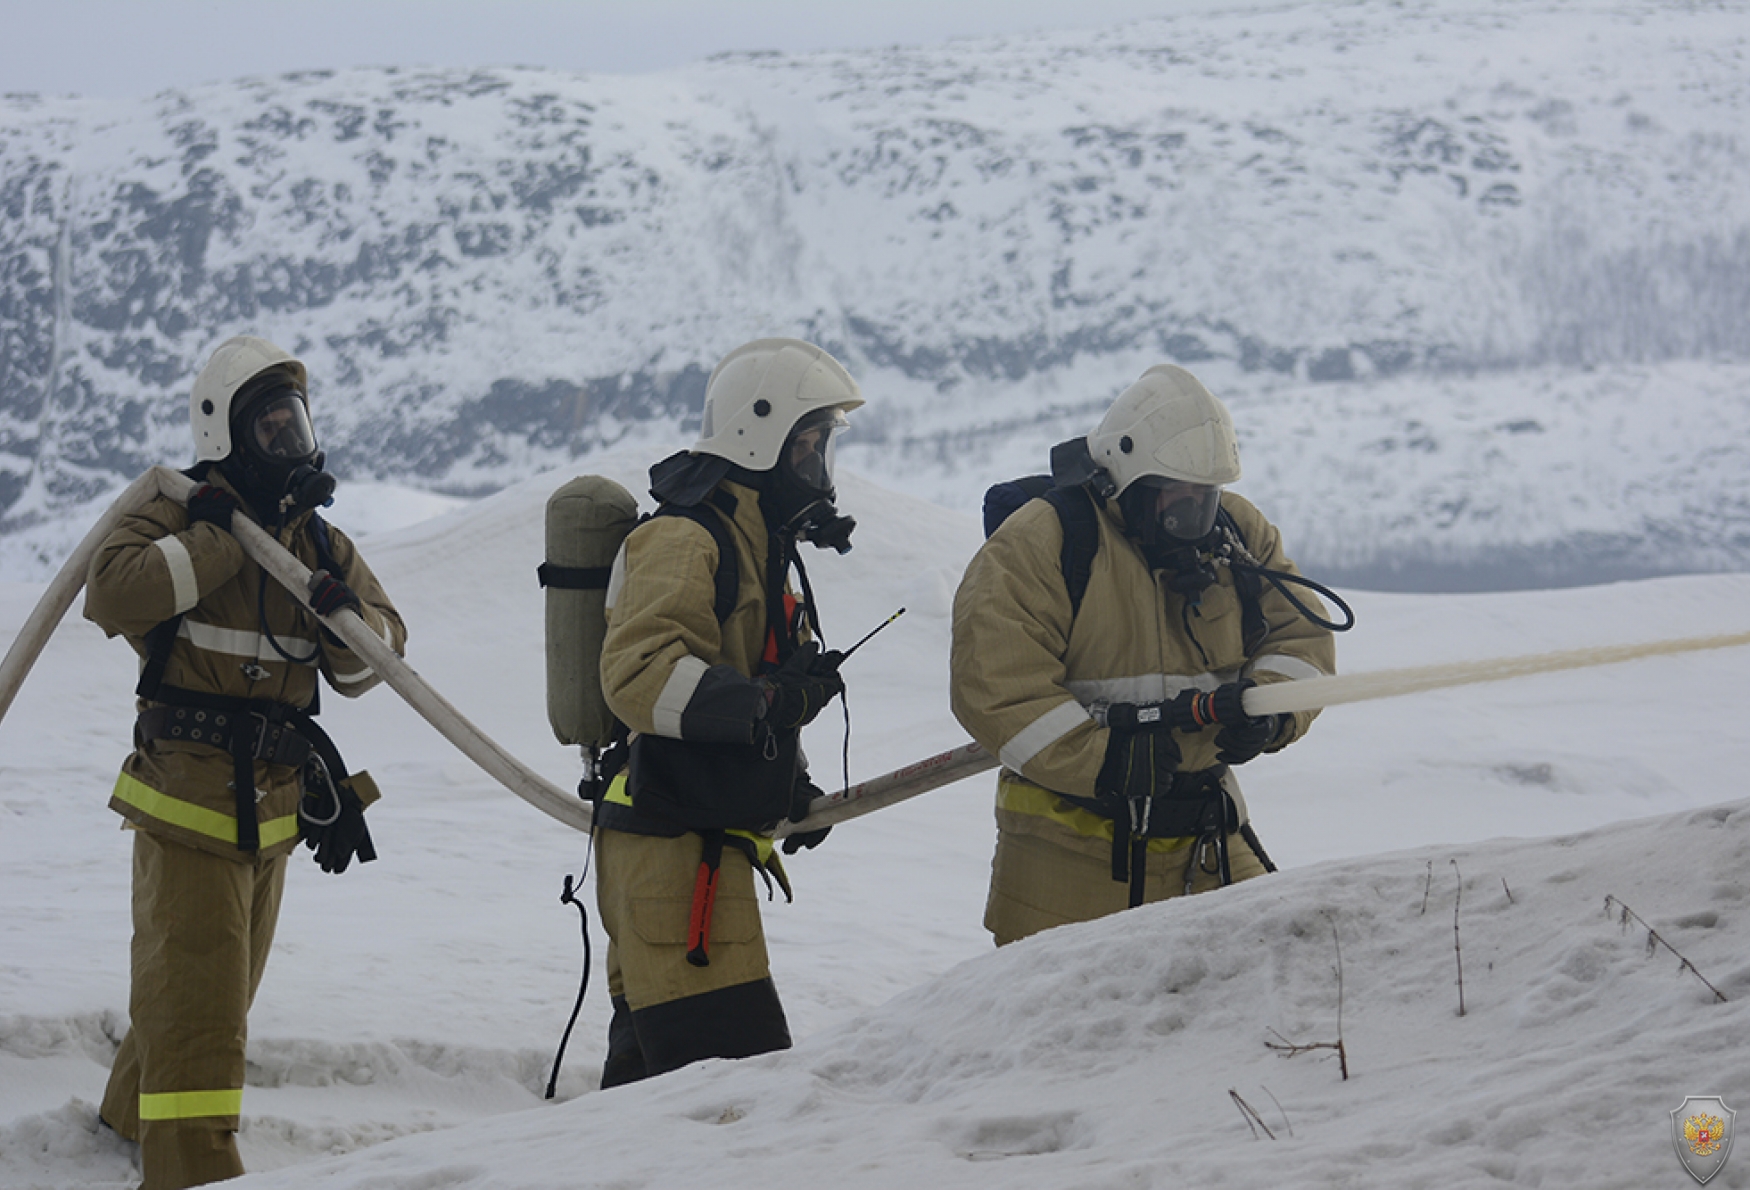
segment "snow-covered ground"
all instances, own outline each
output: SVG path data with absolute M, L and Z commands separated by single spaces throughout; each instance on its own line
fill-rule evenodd
M 1261 836 L 1284 871 L 1246 886 L 1057 931 L 995 953 L 979 922 L 993 836 L 987 775 L 846 825 L 790 865 L 798 901 L 768 907 L 774 970 L 798 1043 L 789 1053 L 697 1067 L 607 1094 L 595 1092 L 608 1010 L 599 964 L 551 1104 L 541 1096 L 580 973 L 578 919 L 558 894 L 584 857 L 584 840 L 503 792 L 382 688 L 325 716 L 341 747 L 386 790 L 371 819 L 382 859 L 333 878 L 295 857 L 279 940 L 252 1018 L 242 1151 L 258 1187 L 886 1187 L 1683 1186 L 1668 1117 L 1690 1094 L 1750 1102 L 1750 806 L 1743 801 L 1750 737 L 1742 728 L 1750 650 L 1705 652 L 1332 708 L 1300 745 L 1247 766 L 1246 787 Z M 129 843 L 104 801 L 129 739 L 133 657 L 74 614 L 51 642 L 0 732 L 0 1186 L 93 1190 L 137 1181 L 127 1147 L 95 1129 L 95 1106 L 126 1017 Z M 408 618 L 412 664 L 493 736 L 561 786 L 574 781 L 574 758 L 546 728 L 538 564 L 548 475 L 424 522 L 367 535 L 368 557 Z M 848 477 L 841 503 L 861 521 L 855 553 L 810 558 L 831 639 L 843 646 L 903 604 L 909 612 L 851 662 L 851 779 L 883 773 L 963 740 L 945 700 L 949 599 L 980 534 L 972 518 Z M 1750 576 L 1724 574 L 1542 592 L 1432 597 L 1351 593 L 1361 624 L 1339 647 L 1347 672 L 1745 629 Z M 1610 896 L 1652 924 L 1729 1002 L 1605 909 Z M 0 641 L 9 641 L 43 588 L 0 583 Z M 817 777 L 835 769 L 842 726 L 829 714 L 809 730 Z M 1350 1078 L 1327 1049 L 1284 1058 L 1266 1044 L 1342 1038 Z M 1750 1155 L 1737 1154 L 1710 1186 L 1750 1187 Z M 643 459 L 602 468 L 641 493 Z

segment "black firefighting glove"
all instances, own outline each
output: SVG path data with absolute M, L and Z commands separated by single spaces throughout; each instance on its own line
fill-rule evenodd
M 792 808 L 789 821 L 800 822 L 805 818 L 814 800 L 826 796 L 824 791 L 814 784 L 806 773 L 800 773 L 792 792 Z M 801 850 L 815 848 L 826 838 L 831 829 L 830 825 L 817 830 L 793 833 L 785 837 L 780 845 L 784 855 L 794 855 Z
M 323 788 L 307 791 L 299 813 L 300 836 L 323 871 L 337 874 L 345 871 L 356 854 L 361 863 L 373 861 L 376 855 L 365 819 L 363 802 L 354 791 L 344 783 L 334 787 L 323 782 Z
M 776 730 L 796 730 L 812 721 L 833 698 L 843 693 L 845 684 L 836 671 L 836 660 L 831 662 L 834 668 L 827 668 L 828 660 L 821 657 L 819 643 L 811 641 L 800 646 L 785 663 L 774 672 L 760 679 L 767 699 L 766 722 Z
M 211 523 L 229 534 L 232 529 L 232 518 L 239 505 L 237 498 L 224 489 L 211 484 L 203 484 L 192 490 L 187 503 L 187 513 L 191 525 L 202 522 Z
M 1243 764 L 1257 756 L 1276 740 L 1280 730 L 1280 719 L 1274 715 L 1252 718 L 1245 725 L 1224 727 L 1214 738 L 1218 748 L 1217 759 L 1224 764 L 1233 765 Z
M 1181 759 L 1180 749 L 1159 708 L 1154 706 L 1120 703 L 1111 705 L 1107 714 L 1109 737 L 1103 764 L 1096 781 L 1096 794 L 1126 799 L 1143 798 L 1167 793 Z
M 1281 724 L 1277 715 L 1252 716 L 1243 711 L 1242 700 L 1243 693 L 1257 684 L 1250 678 L 1220 686 L 1214 693 L 1213 703 L 1217 720 L 1221 726 L 1214 739 L 1218 749 L 1217 759 L 1224 764 L 1233 765 L 1243 764 L 1256 757 L 1277 738 Z
M 345 607 L 351 607 L 355 612 L 362 612 L 362 604 L 359 598 L 347 585 L 324 570 L 318 570 L 311 575 L 308 584 L 310 605 L 318 615 L 328 616 Z

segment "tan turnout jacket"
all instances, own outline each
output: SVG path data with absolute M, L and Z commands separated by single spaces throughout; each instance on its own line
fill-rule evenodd
M 738 560 L 738 595 L 733 613 L 720 626 L 715 613 L 718 549 L 710 532 L 685 517 L 663 516 L 647 520 L 629 535 L 614 568 L 607 597 L 609 626 L 601 657 L 603 693 L 611 710 L 631 731 L 706 742 L 747 742 L 752 739 L 754 690 L 749 680 L 757 671 L 767 633 L 764 587 L 768 532 L 754 491 L 728 481 L 719 486 L 736 498 L 735 514 L 727 519 Z
M 342 696 L 357 697 L 381 680 L 352 650 L 320 631 L 319 621 L 249 558 L 235 538 L 212 524 L 189 522 L 184 506 L 162 497 L 122 521 L 103 543 L 89 570 L 84 614 L 110 636 L 123 635 L 145 663 L 147 633 L 163 621 L 184 615 L 163 676 L 163 684 L 212 695 L 270 700 L 306 709 L 317 691 L 318 673 Z M 110 807 L 145 830 L 215 854 L 247 859 L 237 848 L 232 757 L 219 747 L 178 740 L 137 741 L 113 792 Z M 261 859 L 290 851 L 297 842 L 298 773 L 291 766 L 255 762 Z M 350 539 L 330 525 L 330 547 L 341 578 L 360 598 L 364 622 L 398 654 L 405 650 L 404 624 Z M 280 532 L 277 540 L 307 566 L 317 568 L 317 549 L 305 514 Z M 266 629 L 295 662 L 281 656 L 267 636 L 258 606 L 264 609 Z M 206 482 L 229 487 L 215 470 Z
M 1044 791 L 1092 797 L 1110 735 L 1086 711 L 1094 702 L 1149 702 L 1169 699 L 1187 688 L 1210 689 L 1245 676 L 1264 684 L 1334 673 L 1336 659 L 1330 632 L 1306 620 L 1268 583 L 1261 603 L 1270 629 L 1253 657 L 1243 651 L 1240 601 L 1231 572 L 1223 566 L 1195 609 L 1150 570 L 1139 549 L 1125 537 L 1116 503 L 1108 502 L 1098 516 L 1100 540 L 1079 614 L 1073 617 L 1061 566 L 1062 530 L 1056 510 L 1036 499 L 1009 516 L 971 561 L 954 600 L 950 705 L 962 725 L 1006 766 L 999 823 L 1012 814 L 1046 816 L 1078 835 L 1111 837 L 1111 822 L 1064 804 Z M 1270 522 L 1245 499 L 1224 492 L 1221 505 L 1233 516 L 1253 557 L 1269 569 L 1297 573 Z M 1177 733 L 1184 772 L 1217 767 L 1215 732 Z M 1315 713 L 1293 714 L 1272 751 L 1304 734 Z M 1304 601 L 1320 611 L 1316 598 L 1304 592 Z M 1030 784 L 1040 796 L 1020 795 Z

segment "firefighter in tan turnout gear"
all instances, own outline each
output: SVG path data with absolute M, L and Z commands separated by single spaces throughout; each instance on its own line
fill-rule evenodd
M 836 654 L 819 652 L 818 620 L 796 545 L 801 541 L 846 552 L 854 522 L 833 507 L 832 443 L 848 412 L 864 402 L 843 366 L 818 347 L 794 339 L 763 339 L 736 348 L 717 365 L 707 384 L 700 437 L 694 447 L 652 467 L 652 491 L 661 507 L 627 536 L 610 580 L 600 677 L 608 706 L 633 734 L 628 768 L 611 782 L 599 810 L 596 842 L 598 905 L 610 942 L 607 964 L 613 1014 L 602 1086 L 620 1085 L 710 1057 L 738 1058 L 789 1047 L 791 1036 L 769 968 L 755 888 L 755 872 L 788 888 L 769 831 L 784 818 L 799 819 L 817 790 L 807 778 L 798 733 L 842 689 Z M 825 831 L 792 835 L 783 842 L 787 855 L 820 842 Z M 787 578 L 795 566 L 805 598 L 797 600 Z
M 103 543 L 89 570 L 85 614 L 108 634 L 124 636 L 142 659 L 134 752 L 126 759 L 109 803 L 133 829 L 130 1029 L 115 1058 L 100 1114 L 104 1122 L 141 1146 L 145 1190 L 174 1190 L 242 1175 L 235 1141 L 244 1084 L 246 1018 L 272 943 L 289 854 L 302 838 L 328 872 L 374 857 L 362 810 L 376 795 L 367 775 L 350 775 L 315 722 L 318 673 L 342 696 L 358 696 L 378 681 L 371 670 L 247 556 L 229 530 L 235 517 L 251 517 L 312 570 L 310 602 L 325 615 L 349 606 L 394 650 L 404 647 L 403 623 L 351 542 L 312 513 L 334 491 L 308 417 L 306 368 L 286 352 L 259 338 L 240 336 L 222 343 L 196 379 L 190 403 L 198 484 L 186 507 L 162 497 L 124 519 Z
M 1002 763 L 997 799 L 998 836 L 985 922 L 999 946 L 1048 928 L 1261 875 L 1270 865 L 1252 830 L 1232 767 L 1301 738 L 1314 713 L 1250 718 L 1239 706 L 1246 687 L 1334 673 L 1332 629 L 1315 597 L 1287 593 L 1308 587 L 1284 553 L 1277 530 L 1254 506 L 1222 488 L 1240 478 L 1237 439 L 1227 409 L 1188 371 L 1164 364 L 1151 369 L 1117 399 L 1094 433 L 1054 449 L 1050 494 L 1022 505 L 996 526 L 962 578 L 953 609 L 951 701 L 961 725 Z

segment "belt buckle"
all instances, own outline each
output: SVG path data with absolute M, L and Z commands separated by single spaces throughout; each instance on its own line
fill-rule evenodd
M 268 738 L 270 726 L 269 720 L 265 714 L 253 711 L 249 713 L 251 719 L 255 721 L 251 754 L 252 758 L 264 760 L 268 758 Z

